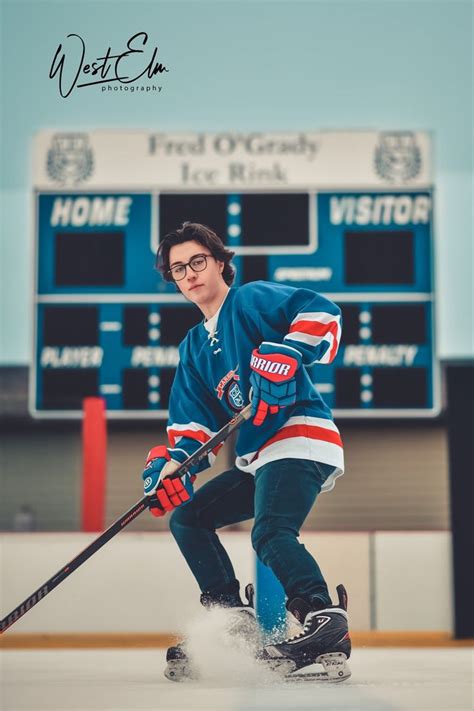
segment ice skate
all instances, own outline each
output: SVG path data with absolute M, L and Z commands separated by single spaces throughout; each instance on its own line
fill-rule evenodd
M 347 662 L 351 652 L 351 643 L 348 630 L 347 603 L 347 594 L 343 585 L 339 585 L 337 589 L 339 604 L 330 606 L 323 609 L 315 609 L 305 600 L 298 598 L 288 601 L 287 608 L 299 622 L 304 622 L 303 630 L 298 634 L 282 642 L 266 646 L 258 656 L 260 660 L 289 680 L 309 679 L 332 682 L 343 681 L 351 675 Z M 323 671 L 297 673 L 299 670 L 314 664 L 321 664 Z
M 186 652 L 185 643 L 184 641 L 167 649 L 166 658 L 167 665 L 164 672 L 165 677 L 172 681 L 182 682 L 183 681 L 191 681 L 198 678 L 198 674 Z
M 204 592 L 200 600 L 202 605 L 209 610 L 217 607 L 229 609 L 229 625 L 226 631 L 230 637 L 235 637 L 237 642 L 243 642 L 255 654 L 260 642 L 260 630 L 256 619 L 254 607 L 254 589 L 252 584 L 248 584 L 245 589 L 247 604 L 243 604 L 239 594 L 229 595 L 216 597 Z M 191 681 L 199 678 L 199 673 L 188 653 L 185 641 L 168 648 L 166 657 L 167 665 L 164 673 L 166 678 L 172 681 Z

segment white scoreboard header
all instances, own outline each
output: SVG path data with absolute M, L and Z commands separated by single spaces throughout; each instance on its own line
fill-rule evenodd
M 192 191 L 220 190 L 241 192 L 263 190 L 374 189 L 378 190 L 423 189 L 432 186 L 431 137 L 427 132 L 396 131 L 332 131 L 285 133 L 232 133 L 176 133 L 133 131 L 98 130 L 89 132 L 69 132 L 43 131 L 36 135 L 34 142 L 33 185 L 37 190 L 80 189 L 137 190 L 144 189 Z

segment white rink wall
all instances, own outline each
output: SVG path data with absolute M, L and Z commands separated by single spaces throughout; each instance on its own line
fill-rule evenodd
M 9 633 L 85 633 L 89 632 L 179 633 L 199 608 L 199 590 L 169 533 L 124 532 L 113 539 L 15 624 Z M 329 533 L 306 532 L 300 539 L 317 559 L 328 581 L 333 597 L 337 583 L 343 582 L 348 590 L 351 627 L 354 631 L 379 630 L 436 631 L 452 632 L 451 535 L 446 531 L 420 532 L 385 532 Z M 1 617 L 7 614 L 91 542 L 96 534 L 72 533 L 2 533 L 0 537 L 0 569 Z M 254 557 L 248 532 L 222 532 L 221 538 L 230 555 L 242 586 L 254 578 Z

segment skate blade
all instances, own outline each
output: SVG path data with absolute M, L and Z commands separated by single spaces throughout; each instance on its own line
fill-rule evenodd
M 164 672 L 164 676 L 169 680 L 175 682 L 184 682 L 197 680 L 199 677 L 195 670 L 193 670 L 189 663 L 184 662 L 181 660 L 173 660 L 168 661 L 167 666 Z
M 280 675 L 283 678 L 287 678 L 290 673 L 296 669 L 296 665 L 294 661 L 288 659 L 282 658 L 273 658 L 275 659 L 266 658 L 262 660 L 257 658 L 258 663 L 259 663 L 265 668 Z
M 297 672 L 291 673 L 284 678 L 288 681 L 313 681 L 334 683 L 344 681 L 351 676 L 351 672 L 345 654 L 341 653 L 328 653 L 317 657 L 315 663 L 322 665 L 324 671 L 306 672 Z

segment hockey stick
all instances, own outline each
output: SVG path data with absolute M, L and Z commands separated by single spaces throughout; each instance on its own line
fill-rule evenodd
M 50 592 L 61 583 L 74 571 L 124 528 L 142 513 L 148 506 L 150 496 L 145 496 L 137 502 L 78 555 L 40 587 L 31 595 L 0 621 L 0 633 L 3 633 L 25 614 Z M 190 457 L 182 463 L 176 471 L 185 474 L 189 467 L 196 465 L 218 445 L 224 441 L 234 431 L 251 415 L 251 404 L 245 407 L 210 439 L 205 443 Z

